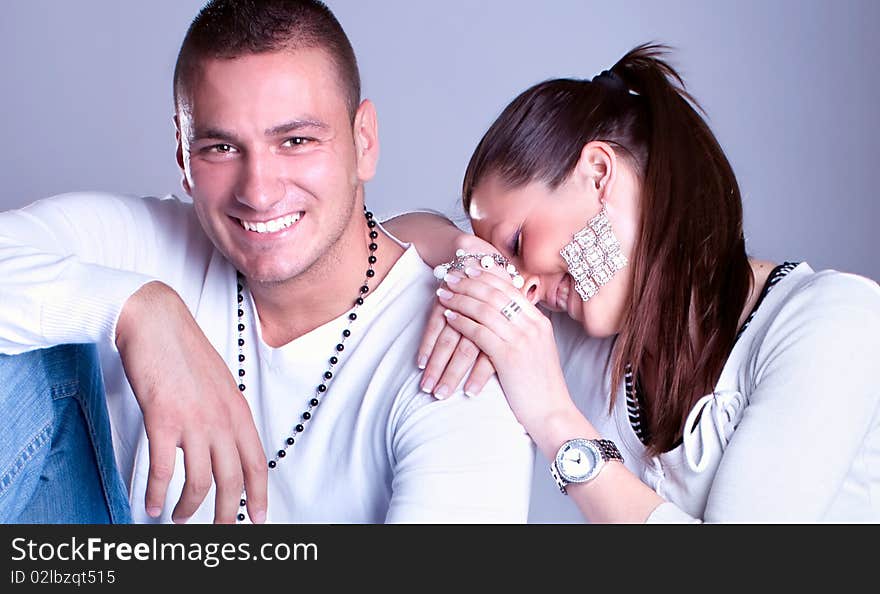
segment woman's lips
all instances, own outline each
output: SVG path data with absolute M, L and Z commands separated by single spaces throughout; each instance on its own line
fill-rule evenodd
M 556 295 L 556 304 L 557 308 L 563 311 L 567 311 L 567 307 L 571 289 L 571 279 L 570 275 L 566 274 L 565 275 L 557 286 Z
M 568 312 L 568 301 L 571 290 L 571 277 L 566 273 L 558 282 L 554 288 L 545 295 L 543 303 L 548 309 L 560 312 Z

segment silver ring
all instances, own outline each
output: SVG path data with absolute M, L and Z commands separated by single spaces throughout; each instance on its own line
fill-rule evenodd
M 499 312 L 506 317 L 510 321 L 521 311 L 521 307 L 515 300 L 511 300 L 510 302 L 503 307 Z

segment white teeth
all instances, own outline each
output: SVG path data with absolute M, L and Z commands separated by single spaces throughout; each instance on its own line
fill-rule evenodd
M 566 277 L 561 281 L 557 291 L 557 307 L 561 309 L 566 309 L 569 294 L 570 286 L 568 283 L 570 279 Z
M 302 213 L 300 212 L 293 215 L 289 215 L 268 221 L 252 222 L 239 219 L 240 224 L 247 230 L 259 233 L 273 233 L 287 228 L 300 220 Z

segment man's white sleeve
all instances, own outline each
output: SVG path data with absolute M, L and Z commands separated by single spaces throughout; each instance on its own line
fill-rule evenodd
M 161 257 L 156 248 L 159 218 L 172 215 L 172 202 L 92 193 L 64 195 L 43 200 L 22 209 L 0 213 L 0 353 L 13 354 L 63 343 L 115 341 L 116 322 L 126 300 L 144 284 L 155 279 L 155 264 Z

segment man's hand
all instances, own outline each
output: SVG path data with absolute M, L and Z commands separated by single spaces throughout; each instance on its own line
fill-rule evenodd
M 209 342 L 176 292 L 162 282 L 150 282 L 128 299 L 118 320 L 116 342 L 126 374 L 142 411 L 149 444 L 149 474 L 146 495 L 146 511 L 155 518 L 161 511 L 174 469 L 176 448 L 181 447 L 184 453 L 185 481 L 183 491 L 172 515 L 175 522 L 184 522 L 199 508 L 214 481 L 216 488 L 214 523 L 234 523 L 238 511 L 243 483 L 247 490 L 247 508 L 252 522 L 261 523 L 265 520 L 267 505 L 267 463 L 250 410 L 224 361 Z

